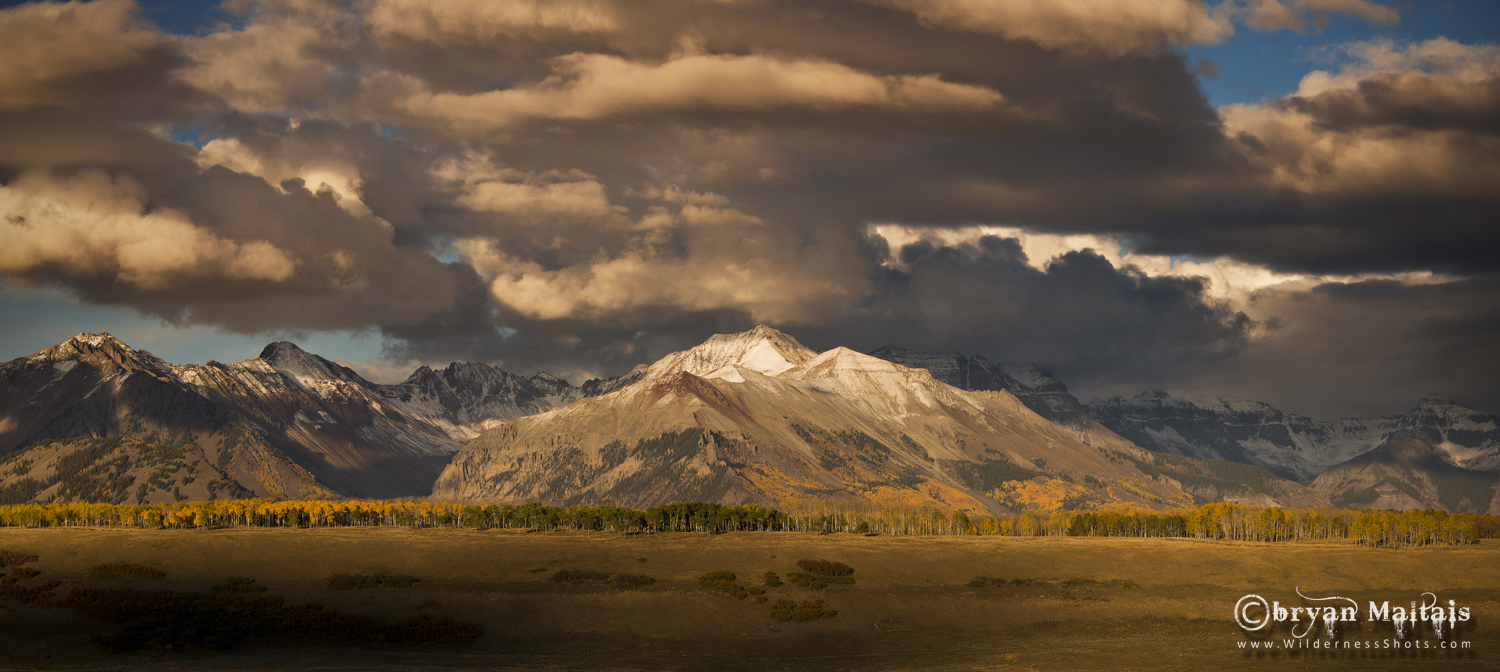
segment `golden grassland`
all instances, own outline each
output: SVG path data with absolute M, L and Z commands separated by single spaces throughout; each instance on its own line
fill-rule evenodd
M 114 626 L 42 604 L 0 603 L 0 669 L 695 669 L 736 670 L 797 669 L 969 670 L 1130 669 L 1493 669 L 1500 664 L 1500 540 L 1445 547 L 1372 548 L 1344 540 L 1269 543 L 1160 538 L 857 535 L 802 532 L 668 533 L 639 534 L 444 527 L 370 527 L 167 529 L 74 526 L 0 529 L 0 549 L 37 556 L 29 582 L 56 581 L 58 595 L 83 587 L 208 592 L 229 577 L 253 578 L 266 594 L 391 623 L 421 614 L 483 625 L 484 636 L 470 644 L 361 644 L 276 637 L 252 638 L 232 650 L 152 646 L 136 653 L 110 653 L 90 639 L 116 631 Z M 1456 635 L 1466 650 L 1249 652 L 1237 645 L 1251 640 L 1231 620 L 1235 602 L 1247 592 L 1298 605 L 1297 589 L 1308 595 L 1409 603 L 1428 591 L 1471 608 L 1473 619 Z M 789 582 L 770 588 L 763 578 L 769 570 L 786 579 L 804 558 L 837 561 L 854 568 L 854 583 L 813 590 Z M 781 601 L 822 601 L 835 616 L 801 622 L 776 621 L 770 611 Z M 562 570 L 656 579 L 627 588 L 547 580 Z M 724 570 L 769 600 L 739 599 L 702 585 L 701 576 Z M 336 589 L 329 577 L 379 575 L 417 578 L 400 588 Z M 1394 632 L 1362 623 L 1344 639 L 1368 641 L 1394 638 Z

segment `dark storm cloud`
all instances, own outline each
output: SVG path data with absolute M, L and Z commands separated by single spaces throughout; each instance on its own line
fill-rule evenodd
M 1195 278 L 1149 277 L 1133 267 L 1118 268 L 1090 249 L 1065 253 L 1039 269 L 1031 266 L 1017 241 L 985 235 L 971 245 L 956 247 L 919 243 L 906 246 L 899 251 L 899 267 L 886 268 L 875 295 L 851 321 L 856 327 L 829 334 L 812 328 L 813 335 L 868 350 L 890 342 L 918 349 L 955 349 L 971 354 L 983 354 L 999 361 L 1046 365 L 1061 376 L 1095 375 L 1173 366 L 1191 366 L 1232 355 L 1243 347 L 1253 325 L 1252 319 L 1207 295 L 1204 281 Z
M 612 375 L 718 332 L 771 322 L 819 347 L 900 345 L 973 351 L 1008 361 L 1033 361 L 1088 382 L 1191 380 L 1193 367 L 1224 367 L 1278 343 L 1294 369 L 1297 349 L 1272 337 L 1321 319 L 1304 305 L 1373 306 L 1365 297 L 1296 290 L 1250 305 L 1202 279 L 1154 275 L 1078 249 L 1043 264 L 1003 237 L 917 244 L 891 252 L 868 234 L 875 223 L 940 234 L 988 224 L 1046 233 L 1105 235 L 1140 253 L 1215 258 L 1284 273 L 1493 275 L 1498 235 L 1489 223 L 1498 201 L 1494 48 L 1439 41 L 1350 47 L 1343 70 L 1308 79 L 1296 94 L 1259 105 L 1212 109 L 1197 85 L 1195 64 L 1172 48 L 1227 40 L 1237 22 L 1266 30 L 1305 27 L 1330 10 L 1388 25 L 1396 12 L 1372 2 L 1250 3 L 1220 10 L 1188 0 L 1152 4 L 1096 0 L 1091 14 L 1048 3 L 897 0 L 804 3 L 574 0 L 490 2 L 271 0 L 231 4 L 238 21 L 191 37 L 161 34 L 126 0 L 0 9 L 0 83 L 0 194 L 8 214 L 0 274 L 68 287 L 84 300 L 237 332 L 348 329 L 382 333 L 393 361 L 481 360 L 569 375 Z M 1384 343 L 1441 357 L 1467 348 L 1430 327 Z M 1443 283 L 1431 304 L 1455 307 L 1420 324 L 1488 324 L 1457 309 L 1458 286 Z M 1411 312 L 1419 302 L 1388 299 L 1385 309 Z
M 1490 278 L 1414 285 L 1385 281 L 1324 284 L 1309 292 L 1270 289 L 1259 292 L 1252 303 L 1253 311 L 1279 315 L 1278 328 L 1259 333 L 1237 356 L 1208 368 L 1174 370 L 1140 376 L 1140 383 L 1155 381 L 1183 392 L 1251 398 L 1323 419 L 1350 416 L 1398 415 L 1411 409 L 1422 396 L 1451 398 L 1461 404 L 1491 412 L 1500 407 L 1500 389 L 1493 384 L 1500 360 L 1494 345 L 1500 337 L 1500 283 Z M 1105 383 L 1096 387 L 1099 394 L 1134 394 L 1140 387 Z

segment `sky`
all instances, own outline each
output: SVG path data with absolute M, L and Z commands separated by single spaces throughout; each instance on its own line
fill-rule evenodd
M 1500 3 L 1361 0 L 849 0 L 451 0 L 230 0 L 222 4 L 128 0 L 0 5 L 0 361 L 31 354 L 81 332 L 105 331 L 174 363 L 237 362 L 286 339 L 382 382 L 397 382 L 418 365 L 481 360 L 525 376 L 542 369 L 574 381 L 613 375 L 718 334 L 768 323 L 818 349 L 894 345 L 1042 365 L 1084 399 L 1162 390 L 1190 398 L 1250 398 L 1318 419 L 1403 414 L 1424 397 L 1441 397 L 1494 414 L 1500 404 Z

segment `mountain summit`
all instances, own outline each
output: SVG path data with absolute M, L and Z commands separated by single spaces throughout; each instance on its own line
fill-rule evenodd
M 648 380 L 658 380 L 682 371 L 698 376 L 708 376 L 727 367 L 735 367 L 773 376 L 812 359 L 818 354 L 792 337 L 765 325 L 760 325 L 748 331 L 732 334 L 715 334 L 703 343 L 691 349 L 670 354 L 650 366 L 645 376 Z
M 762 325 L 744 333 L 716 335 L 695 348 L 670 354 L 650 366 L 641 380 L 605 395 L 498 425 L 460 451 L 435 485 L 434 497 L 476 500 L 537 500 L 565 504 L 610 502 L 639 507 L 692 499 L 789 507 L 802 502 L 835 500 L 849 503 L 934 504 L 980 512 L 1118 504 L 1144 506 L 1187 505 L 1195 501 L 1148 464 L 1151 454 L 1105 431 L 1086 436 L 1043 419 L 1006 391 L 965 391 L 941 382 L 930 373 L 839 347 L 819 354 L 783 333 Z M 1277 493 L 1289 503 L 1314 504 L 1322 498 L 1294 485 Z

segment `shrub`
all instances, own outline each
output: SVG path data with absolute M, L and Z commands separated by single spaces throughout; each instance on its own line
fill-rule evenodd
M 375 588 L 406 588 L 419 581 L 419 578 L 408 575 L 387 575 L 379 572 L 371 575 L 336 574 L 328 577 L 328 586 L 335 590 L 345 590 Z
M 37 586 L 24 586 L 11 583 L 0 584 L 0 602 L 12 601 L 24 604 L 36 602 L 53 597 L 53 590 L 62 584 L 57 581 L 49 581 Z M 12 577 L 7 577 L 7 581 L 11 581 Z
M 33 578 L 41 573 L 33 567 L 18 566 L 10 570 L 10 574 L 17 580 L 27 580 Z
M 780 587 L 783 583 L 777 574 L 773 571 L 767 571 L 764 575 L 764 585 L 769 588 L 773 588 Z
M 775 619 L 786 622 L 802 622 L 836 615 L 838 611 L 823 609 L 823 600 L 809 600 L 799 604 L 792 600 L 782 599 L 771 607 L 770 616 Z
M 846 585 L 855 583 L 854 578 L 848 576 L 830 577 L 794 572 L 790 572 L 787 579 L 795 585 L 806 589 L 821 590 L 833 584 L 839 584 Z
M 250 636 L 272 636 L 350 641 L 354 642 L 458 644 L 470 643 L 483 635 L 483 625 L 421 615 L 393 624 L 354 614 L 324 610 L 321 604 L 285 604 L 280 597 L 258 597 L 252 600 L 241 594 L 219 592 L 207 595 L 164 590 L 146 591 L 127 589 L 76 588 L 55 605 L 122 627 L 94 640 L 112 651 L 132 651 L 152 646 L 232 648 Z M 245 585 L 243 581 L 229 581 L 236 585 Z
M 610 583 L 610 587 L 622 589 L 629 589 L 641 587 L 654 584 L 656 581 L 654 578 L 640 574 L 619 574 L 614 576 Z
M 736 582 L 737 577 L 733 572 L 721 570 L 707 573 L 699 577 L 699 581 L 702 586 L 723 592 L 736 599 L 745 599 L 749 596 L 745 589 Z
M 603 573 L 576 569 L 574 570 L 561 570 L 553 574 L 548 581 L 577 585 L 587 583 L 600 583 L 609 581 L 611 575 Z
M 574 585 L 595 584 L 620 589 L 631 589 L 655 584 L 656 580 L 652 577 L 641 574 L 608 574 L 597 572 L 581 570 L 561 570 L 549 578 L 550 581 Z
M 0 568 L 12 565 L 20 565 L 38 561 L 38 556 L 31 554 L 27 554 L 6 550 L 0 550 Z
M 840 562 L 832 562 L 824 560 L 816 560 L 805 559 L 797 561 L 798 566 L 806 572 L 815 576 L 832 577 L 853 576 L 854 569 Z
M 136 564 L 127 563 L 100 564 L 91 568 L 91 573 L 95 578 L 104 579 L 133 578 L 153 580 L 165 579 L 166 574 L 152 568 Z
M 254 579 L 246 577 L 228 577 L 220 584 L 210 587 L 209 592 L 216 595 L 224 595 L 247 596 L 266 592 L 268 587 L 258 584 Z

